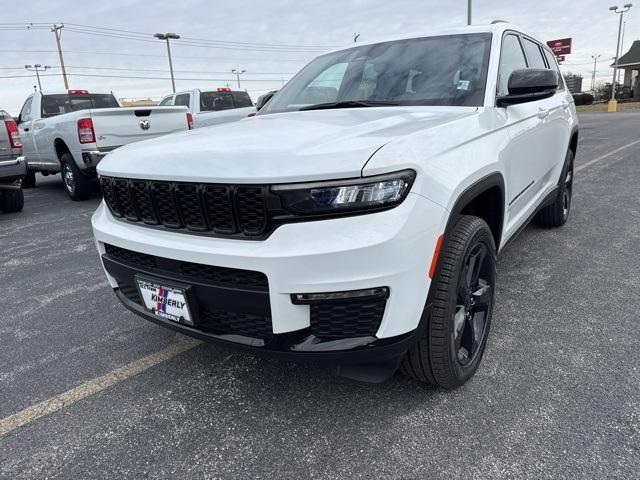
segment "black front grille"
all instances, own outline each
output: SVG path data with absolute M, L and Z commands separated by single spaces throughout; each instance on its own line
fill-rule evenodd
M 200 264 L 166 259 L 114 246 L 109 244 L 105 244 L 106 254 L 112 258 L 143 269 L 149 273 L 166 274 L 173 276 L 177 274 L 184 279 L 223 286 L 247 288 L 262 291 L 268 291 L 268 281 L 266 275 L 261 272 Z
M 231 312 L 222 310 L 211 309 L 201 305 L 199 313 L 199 319 L 198 326 L 201 330 L 219 335 L 239 335 L 266 340 L 272 337 L 273 333 L 272 328 L 271 319 L 268 317 L 246 313 Z
M 267 233 L 269 221 L 267 206 L 268 188 L 263 186 L 221 185 L 124 179 L 120 178 L 101 177 L 101 185 L 105 201 L 114 216 L 135 222 L 142 222 L 148 225 L 161 225 L 167 228 L 223 235 L 234 235 L 252 237 L 259 237 Z
M 125 249 L 108 244 L 105 244 L 105 248 L 107 255 L 124 262 L 141 267 L 149 268 L 153 269 L 157 267 L 157 257 L 150 255 Z
M 375 336 L 380 326 L 386 305 L 386 299 L 380 300 L 371 300 L 320 304 L 311 304 L 310 309 L 310 325 L 311 331 L 314 335 L 323 339 L 332 339 L 367 336 Z

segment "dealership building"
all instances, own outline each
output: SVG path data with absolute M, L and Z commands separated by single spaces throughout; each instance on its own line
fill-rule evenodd
M 624 71 L 624 78 L 622 84 L 623 88 L 626 87 L 630 89 L 634 98 L 640 99 L 640 88 L 638 88 L 638 82 L 640 70 L 640 40 L 635 40 L 627 52 L 618 59 L 618 68 Z

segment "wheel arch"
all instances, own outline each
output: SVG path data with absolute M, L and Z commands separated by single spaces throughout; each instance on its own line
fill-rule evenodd
M 56 154 L 58 160 L 60 161 L 62 157 L 65 153 L 67 153 L 71 154 L 71 152 L 69 148 L 63 139 L 59 138 L 56 138 L 54 142 L 54 147 Z
M 577 125 L 572 131 L 571 133 L 569 145 L 569 149 L 571 149 L 575 157 L 577 151 L 579 132 Z
M 505 214 L 505 185 L 504 178 L 500 172 L 494 172 L 478 180 L 469 186 L 458 196 L 450 213 L 447 222 L 445 232 L 449 232 L 453 227 L 456 220 L 460 215 L 472 215 L 483 219 L 489 226 L 491 230 L 497 250 L 499 249 L 501 243 Z

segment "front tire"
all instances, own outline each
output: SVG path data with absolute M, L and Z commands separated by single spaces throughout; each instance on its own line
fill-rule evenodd
M 403 359 L 401 367 L 403 372 L 412 378 L 447 389 L 457 388 L 471 378 L 479 366 L 487 342 L 493 308 L 496 276 L 496 249 L 492 233 L 485 221 L 474 216 L 462 216 L 447 235 L 438 262 L 438 272 L 433 285 L 433 302 L 425 334 Z
M 22 189 L 18 189 L 16 190 L 4 190 L 0 191 L 0 210 L 6 213 L 11 213 L 18 212 L 22 210 L 24 206 L 24 195 Z
M 65 189 L 72 200 L 77 201 L 89 199 L 93 195 L 94 185 L 92 179 L 81 172 L 70 153 L 64 153 L 61 158 L 61 175 Z

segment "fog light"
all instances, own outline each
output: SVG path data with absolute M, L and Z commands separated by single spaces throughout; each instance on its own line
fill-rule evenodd
M 372 298 L 385 299 L 389 297 L 389 287 L 377 287 L 367 289 L 336 292 L 308 293 L 292 294 L 291 297 L 293 303 L 307 305 L 312 304 L 332 302 L 346 302 Z

